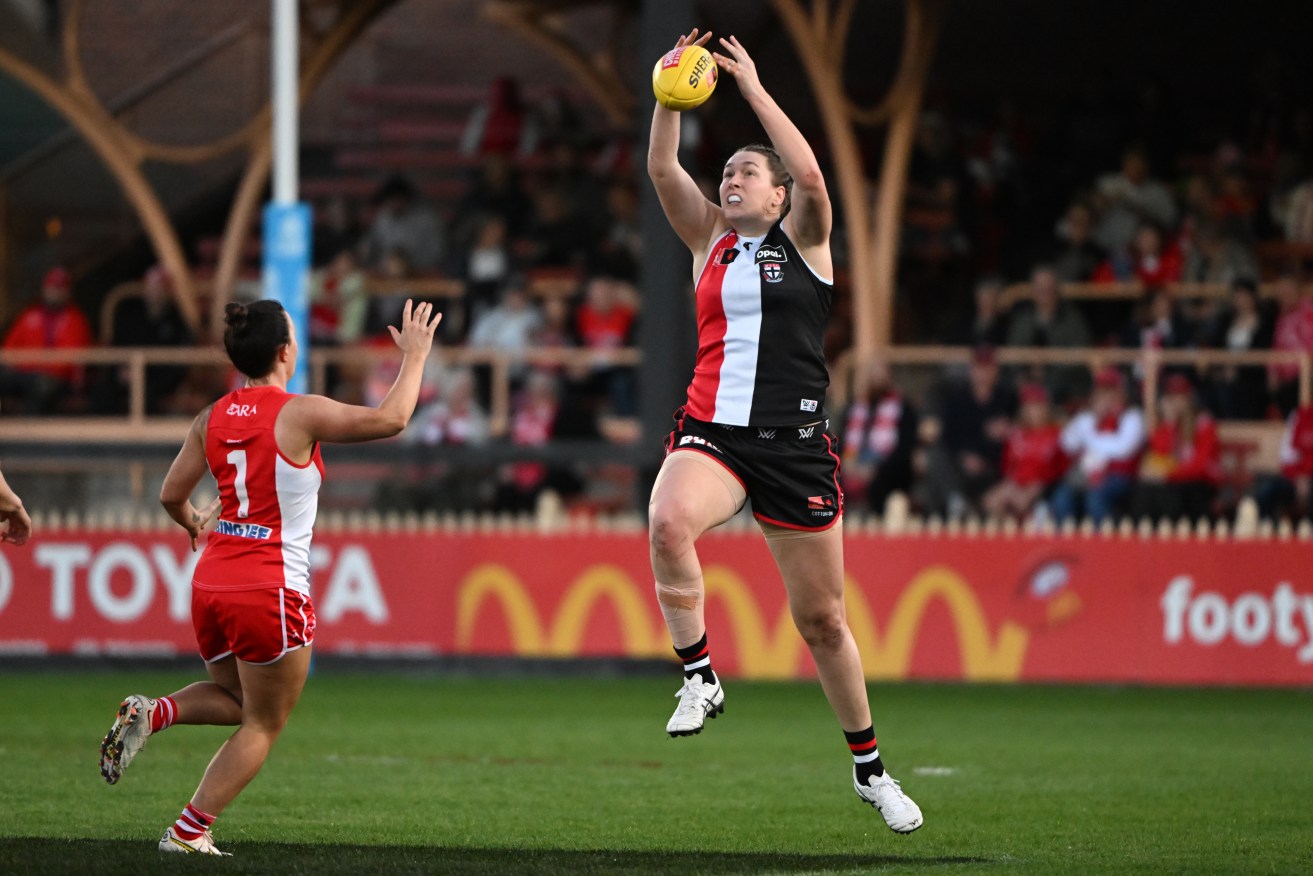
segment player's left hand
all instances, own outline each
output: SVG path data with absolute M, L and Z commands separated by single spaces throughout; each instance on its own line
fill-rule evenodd
M 200 535 L 218 512 L 221 506 L 221 499 L 217 497 L 201 511 L 193 510 L 191 518 L 186 527 L 190 537 L 191 550 L 195 552 L 198 547 L 198 539 Z
M 742 95 L 746 98 L 750 98 L 762 91 L 755 64 L 745 49 L 735 36 L 731 35 L 728 39 L 720 38 L 719 42 L 724 47 L 726 54 L 716 52 L 712 53 L 720 69 L 734 77 Z

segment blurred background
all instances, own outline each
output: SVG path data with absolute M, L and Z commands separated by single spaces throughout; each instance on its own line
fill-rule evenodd
M 1005 536 L 1079 529 L 1215 539 L 1233 533 L 1306 537 L 1313 458 L 1313 60 L 1307 50 L 1313 5 L 1106 1 L 965 3 L 946 0 L 608 2 L 604 0 L 301 0 L 299 196 L 312 206 L 308 385 L 347 402 L 377 403 L 398 364 L 386 329 L 407 297 L 433 299 L 445 316 L 420 408 L 405 435 L 384 445 L 329 448 L 321 507 L 327 527 L 426 530 L 639 531 L 671 412 L 681 403 L 696 349 L 689 256 L 664 222 L 644 170 L 652 62 L 692 24 L 743 40 L 767 87 L 801 127 L 821 160 L 835 205 L 836 298 L 826 346 L 831 366 L 830 422 L 842 448 L 849 520 L 870 557 L 881 556 L 880 533 L 994 533 L 1001 563 Z M 203 4 L 174 0 L 0 0 L 0 452 L 8 479 L 45 524 L 102 527 L 155 518 L 159 483 L 193 415 L 236 383 L 212 331 L 225 302 L 264 295 L 260 210 L 270 198 L 270 4 L 264 0 Z M 683 115 L 682 160 L 711 195 L 723 160 L 763 134 L 728 80 L 705 106 Z M 988 587 L 1053 595 L 1050 556 L 1025 556 Z M 1097 432 L 1129 431 L 1118 451 L 1062 432 L 1085 413 Z M 1181 611 L 1208 639 L 1212 615 L 1179 589 Z M 659 636 L 620 641 L 616 649 L 659 654 Z M 642 536 L 627 544 L 633 579 L 644 580 Z M 1043 603 L 1043 624 L 1071 617 L 1071 601 Z M 1269 552 L 1272 590 L 1288 557 Z M 1140 569 L 1143 558 L 1128 546 L 1117 562 Z M 1225 629 L 1251 629 L 1238 607 Z M 106 565 L 105 592 L 124 598 Z

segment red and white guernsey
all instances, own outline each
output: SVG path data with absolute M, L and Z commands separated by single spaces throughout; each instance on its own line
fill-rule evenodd
M 696 419 L 728 425 L 786 426 L 814 422 L 824 417 L 824 399 L 829 380 L 822 345 L 833 295 L 832 282 L 815 274 L 777 223 L 761 238 L 744 238 L 731 229 L 713 244 L 697 284 L 698 353 L 685 411 Z
M 224 396 L 212 406 L 204 444 L 208 466 L 219 487 L 221 512 L 194 572 L 194 587 L 206 590 L 242 590 L 281 586 L 308 596 L 311 534 L 317 511 L 318 490 L 323 480 L 323 465 L 318 444 L 306 465 L 295 464 L 280 452 L 275 439 L 275 424 L 280 410 L 294 396 L 275 386 L 241 388 Z

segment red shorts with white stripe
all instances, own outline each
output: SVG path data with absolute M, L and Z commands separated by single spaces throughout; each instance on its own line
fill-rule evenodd
M 216 591 L 192 587 L 192 620 L 201 656 L 208 663 L 230 655 L 252 664 L 273 663 L 289 652 L 313 643 L 316 620 L 313 604 L 308 596 L 293 590 L 277 587 L 235 591 Z

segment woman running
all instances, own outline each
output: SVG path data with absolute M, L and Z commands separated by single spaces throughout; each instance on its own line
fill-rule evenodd
M 160 500 L 171 517 L 189 533 L 192 549 L 213 514 L 220 516 L 194 572 L 192 605 L 193 627 L 211 681 L 200 681 L 159 699 L 134 694 L 126 698 L 101 746 L 100 771 L 107 782 L 115 784 L 152 735 L 175 724 L 240 725 L 211 761 L 194 796 L 159 841 L 160 851 L 220 855 L 210 832 L 214 821 L 260 770 L 299 697 L 307 676 L 316 617 L 309 595 L 310 542 L 323 472 L 319 443 L 353 443 L 394 436 L 404 429 L 414 411 L 439 315 L 426 303 L 404 305 L 401 330 L 388 327 L 404 356 L 395 383 L 377 408 L 346 405 L 321 396 L 288 394 L 286 387 L 297 366 L 298 348 L 291 319 L 276 300 L 227 305 L 224 344 L 232 363 L 248 378 L 244 387 L 227 394 L 197 416 L 163 483 Z M 203 512 L 193 507 L 189 497 L 208 469 L 218 483 L 219 497 Z

